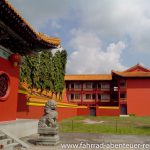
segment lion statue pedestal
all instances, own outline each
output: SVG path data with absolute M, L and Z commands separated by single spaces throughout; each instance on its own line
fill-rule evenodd
M 36 144 L 41 145 L 57 145 L 59 143 L 59 139 L 58 130 L 57 122 L 56 122 L 58 114 L 56 110 L 56 102 L 53 100 L 49 100 L 46 104 L 44 110 L 44 114 L 40 119 L 38 125 L 38 131 L 39 137 L 36 142 Z

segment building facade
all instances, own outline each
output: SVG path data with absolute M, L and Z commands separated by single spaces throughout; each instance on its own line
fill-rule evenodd
M 9 2 L 5 0 L 1 0 L 0 3 L 0 115 L 0 122 L 5 121 L 16 120 L 17 108 L 18 91 L 19 71 L 19 65 L 15 65 L 20 62 L 21 56 L 28 55 L 42 51 L 57 48 L 58 45 L 60 45 L 60 41 L 59 39 L 46 36 L 35 31 L 32 28 L 18 13 L 9 3 Z
M 127 115 L 129 114 L 141 116 L 149 116 L 150 114 L 149 105 L 150 107 L 150 70 L 138 64 L 122 72 L 112 71 L 112 73 L 110 74 L 88 75 L 66 75 L 65 77 L 66 89 L 66 98 L 68 102 L 75 103 L 79 105 L 85 105 L 89 107 L 89 113 L 94 114 L 97 112 L 96 108 L 108 108 L 112 109 L 114 108 L 118 108 L 118 115 Z M 104 114 L 99 114 L 102 115 Z

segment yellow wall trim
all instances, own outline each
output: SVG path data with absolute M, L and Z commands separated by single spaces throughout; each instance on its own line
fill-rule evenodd
M 105 106 L 101 106 L 97 108 L 100 109 L 119 109 L 119 107 L 108 106 L 104 107 Z
M 58 102 L 57 107 L 62 108 L 89 108 L 87 106 L 83 106 L 73 105 L 66 105 L 62 103 L 60 105 Z M 27 102 L 27 105 L 30 106 L 45 106 L 45 103 L 29 102 Z M 62 104 L 63 104 L 63 105 L 62 106 Z

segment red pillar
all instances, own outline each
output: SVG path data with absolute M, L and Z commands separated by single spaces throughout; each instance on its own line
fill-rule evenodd
M 81 82 L 81 105 L 83 105 L 83 82 Z

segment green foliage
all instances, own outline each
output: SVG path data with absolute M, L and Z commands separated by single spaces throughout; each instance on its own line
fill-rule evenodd
M 67 58 L 67 54 L 66 50 L 62 50 L 64 51 L 57 51 L 53 56 L 51 52 L 52 51 L 48 51 L 40 52 L 39 54 L 31 56 L 27 56 L 23 57 L 23 59 L 22 63 L 20 67 L 20 82 L 27 82 L 30 86 L 31 89 L 35 88 L 37 89 L 41 89 L 41 93 L 44 90 L 51 91 L 51 92 L 56 94 L 57 95 L 58 93 L 61 94 L 63 90 L 64 86 L 64 79 L 66 66 Z

